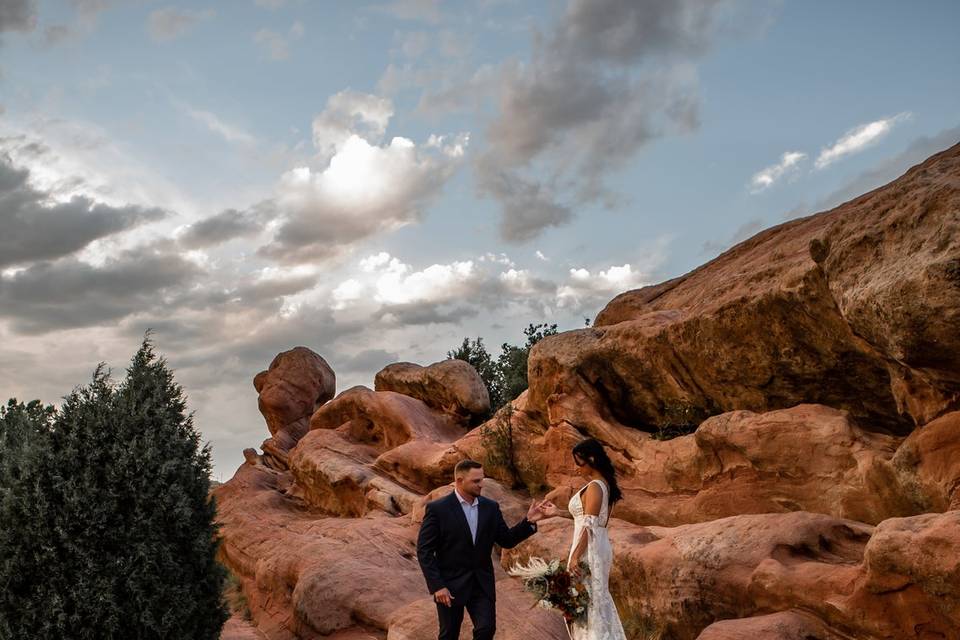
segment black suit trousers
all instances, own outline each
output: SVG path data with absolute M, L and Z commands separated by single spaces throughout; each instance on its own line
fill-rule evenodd
M 474 627 L 473 634 L 473 640 L 493 640 L 496 629 L 496 620 L 495 601 L 489 597 L 478 582 L 475 584 L 465 602 L 458 602 L 455 597 L 450 607 L 437 603 L 439 623 L 439 633 L 438 640 L 458 640 L 460 633 L 465 610 L 469 615 Z

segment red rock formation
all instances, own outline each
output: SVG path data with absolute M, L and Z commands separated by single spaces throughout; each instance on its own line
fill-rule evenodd
M 467 362 L 455 359 L 450 359 L 423 367 L 414 363 L 402 362 L 389 365 L 375 375 L 375 391 L 392 391 L 413 397 L 465 424 L 475 424 L 490 412 L 490 401 L 487 389 L 476 370 Z
M 610 530 L 616 561 L 610 584 L 630 638 L 918 640 L 960 638 L 960 336 L 960 144 L 913 169 L 898 181 L 826 213 L 768 229 L 680 279 L 617 296 L 598 317 L 595 327 L 546 338 L 530 353 L 529 390 L 483 425 L 465 431 L 480 409 L 473 378 L 458 364 L 392 366 L 377 375 L 376 391 L 357 386 L 332 399 L 333 375 L 317 355 L 301 348 L 280 355 L 255 382 L 270 433 L 262 456 L 252 449 L 232 480 L 214 489 L 222 534 L 221 559 L 238 576 L 256 629 L 232 619 L 224 640 L 262 636 L 270 640 L 423 640 L 436 636 L 436 615 L 415 558 L 415 537 L 425 502 L 449 491 L 452 467 L 468 456 L 486 463 L 485 493 L 500 502 L 509 521 L 521 518 L 533 494 L 548 493 L 562 504 L 579 482 L 571 471 L 570 448 L 588 434 L 604 441 L 616 466 L 625 498 L 615 506 Z M 565 638 L 558 615 L 531 607 L 515 580 L 499 574 L 499 639 L 522 640 Z M 572 533 L 568 519 L 544 521 L 537 535 L 501 557 L 504 566 L 531 555 L 565 558 Z M 695 432 L 668 440 L 658 439 L 658 427 L 691 424 Z
M 254 386 L 259 395 L 258 406 L 266 421 L 272 437 L 263 443 L 262 447 L 269 460 L 282 469 L 286 463 L 286 454 L 308 430 L 309 420 L 318 407 L 335 395 L 335 374 L 323 358 L 305 347 L 297 347 L 275 356 L 268 369 L 254 376 Z
M 866 428 L 903 434 L 960 405 L 960 276 L 960 144 L 927 160 L 894 182 L 828 212 L 769 228 L 691 273 L 663 284 L 619 295 L 597 316 L 594 327 L 544 339 L 531 350 L 529 369 L 531 408 L 552 425 L 583 412 L 582 403 L 589 403 L 603 420 L 649 431 L 684 414 L 695 417 L 738 409 L 766 411 L 812 402 L 845 409 Z

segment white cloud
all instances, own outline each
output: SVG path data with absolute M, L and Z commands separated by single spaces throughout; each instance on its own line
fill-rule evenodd
M 351 136 L 358 135 L 368 142 L 376 144 L 381 140 L 394 113 L 392 102 L 389 99 L 350 90 L 344 90 L 330 97 L 324 110 L 313 119 L 312 126 L 314 145 L 321 156 L 332 156 Z
M 787 174 L 797 169 L 800 162 L 807 157 L 805 153 L 794 151 L 788 151 L 782 155 L 780 161 L 776 164 L 765 168 L 754 175 L 751 180 L 751 193 L 758 193 L 768 188 Z
M 605 270 L 600 270 L 594 274 L 586 268 L 573 268 L 569 270 L 569 277 L 567 282 L 559 287 L 557 291 L 557 303 L 560 308 L 581 308 L 589 304 L 596 304 L 597 300 L 608 298 L 612 295 L 649 284 L 649 274 L 641 272 L 627 262 L 621 266 L 612 266 Z
M 416 302 L 437 302 L 446 301 L 465 295 L 478 280 L 478 274 L 472 261 L 458 261 L 448 264 L 434 264 L 420 271 L 412 271 L 412 267 L 393 258 L 382 270 L 376 281 L 374 299 L 378 302 L 390 305 L 398 305 Z
M 516 264 L 504 253 L 495 254 L 491 252 L 488 252 L 480 257 L 480 262 L 491 262 L 513 268 Z
M 264 28 L 256 32 L 253 37 L 254 42 L 261 47 L 266 55 L 273 60 L 283 60 L 289 58 L 291 44 L 295 41 L 300 39 L 304 34 L 305 29 L 302 23 L 297 20 L 291 27 L 286 35 Z
M 391 259 L 391 255 L 386 252 L 382 252 L 369 256 L 361 260 L 359 263 L 361 270 L 366 273 L 371 273 L 388 264 Z
M 187 115 L 203 125 L 212 132 L 229 142 L 247 145 L 252 145 L 256 143 L 255 137 L 238 126 L 225 122 L 222 118 L 211 112 L 194 108 L 184 104 L 178 104 L 178 107 Z
M 892 117 L 875 121 L 855 127 L 847 132 L 832 145 L 822 150 L 815 163 L 816 169 L 822 169 L 839 159 L 859 152 L 876 142 L 888 134 L 895 124 L 911 117 L 910 112 L 905 112 Z
M 540 260 L 545 262 L 549 262 L 549 258 L 544 255 L 539 249 L 535 253 L 536 257 Z
M 365 291 L 364 284 L 357 279 L 351 278 L 346 280 L 336 287 L 331 294 L 333 301 L 333 309 L 338 310 L 342 310 L 350 304 L 360 300 Z
M 427 143 L 419 146 L 409 139 L 395 135 L 387 144 L 378 144 L 393 112 L 391 101 L 374 96 L 350 92 L 342 92 L 329 99 L 327 109 L 314 120 L 314 137 L 319 152 L 312 164 L 287 171 L 281 178 L 275 200 L 283 219 L 276 227 L 273 241 L 259 250 L 260 255 L 286 263 L 329 259 L 346 255 L 359 241 L 381 232 L 387 232 L 418 221 L 423 211 L 459 165 L 469 139 L 467 133 L 456 136 L 450 144 L 441 136 L 432 135 Z

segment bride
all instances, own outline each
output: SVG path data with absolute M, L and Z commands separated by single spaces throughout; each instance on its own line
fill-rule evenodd
M 586 622 L 567 626 L 572 640 L 625 640 L 624 630 L 608 588 L 609 575 L 612 563 L 612 549 L 607 530 L 610 510 L 614 503 L 623 497 L 617 485 L 614 468 L 603 446 L 596 440 L 591 438 L 578 443 L 572 451 L 576 474 L 588 482 L 569 501 L 568 509 L 574 520 L 573 539 L 567 565 L 574 574 L 578 572 L 581 561 L 585 561 L 589 569 L 588 585 L 590 600 Z M 546 516 L 559 515 L 559 509 L 551 504 L 543 509 Z

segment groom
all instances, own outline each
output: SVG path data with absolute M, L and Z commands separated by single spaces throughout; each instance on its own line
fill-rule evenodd
M 439 640 L 458 640 L 465 608 L 474 624 L 473 640 L 492 640 L 496 627 L 494 570 L 491 555 L 494 543 L 506 548 L 512 548 L 536 532 L 536 522 L 543 518 L 544 501 L 532 503 L 525 519 L 511 529 L 506 525 L 497 502 L 481 496 L 484 475 L 481 463 L 465 459 L 455 466 L 455 490 L 447 496 L 428 503 L 418 537 L 417 554 L 428 588 L 437 604 L 439 623 Z

